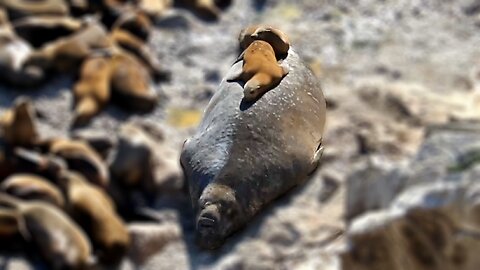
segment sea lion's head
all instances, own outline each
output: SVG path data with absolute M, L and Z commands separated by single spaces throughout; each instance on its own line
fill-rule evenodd
M 243 211 L 235 196 L 235 191 L 230 187 L 218 184 L 209 184 L 203 191 L 198 201 L 198 207 L 196 223 L 196 236 L 198 244 L 203 248 L 210 249 L 215 249 L 222 245 L 225 238 L 228 235 L 239 226 Z

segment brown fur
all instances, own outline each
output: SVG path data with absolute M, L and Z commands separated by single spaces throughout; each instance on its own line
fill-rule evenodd
M 0 189 L 4 192 L 16 197 L 27 200 L 39 200 L 47 202 L 52 204 L 60 208 L 64 208 L 65 204 L 63 196 L 58 188 L 46 179 L 42 177 L 36 175 L 30 174 L 15 174 L 4 180 L 5 181 L 1 184 Z
M 230 5 L 231 0 L 216 1 L 214 0 L 177 0 L 176 3 L 177 6 L 185 8 L 192 11 L 194 14 L 202 19 L 209 21 L 214 21 L 218 20 L 221 14 L 221 9 L 226 7 Z M 219 5 L 215 4 L 219 1 Z
M 25 240 L 34 244 L 38 250 L 49 264 L 52 269 L 85 269 L 90 263 L 91 246 L 82 230 L 67 216 L 57 208 L 46 203 L 38 201 L 29 202 L 20 200 L 5 194 L 0 194 L 0 205 L 5 209 L 11 209 L 17 212 L 20 217 L 17 221 L 22 225 L 18 226 Z
M 74 115 L 73 126 L 82 126 L 86 124 L 105 107 L 110 99 L 110 82 L 112 70 L 109 57 L 90 57 L 84 61 L 80 69 L 80 74 L 79 79 L 74 85 L 73 89 L 75 100 L 75 111 Z
M 27 16 L 38 15 L 67 15 L 69 10 L 65 0 L 39 0 L 35 1 L 27 0 L 1 0 L 0 5 L 7 9 L 9 16 L 12 20 Z
M 83 60 L 90 56 L 93 50 L 98 49 L 105 49 L 110 47 L 111 43 L 105 28 L 96 22 L 91 22 L 84 28 L 72 35 L 47 44 L 38 50 L 34 52 L 27 62 L 31 65 L 39 66 L 43 68 L 55 68 L 61 71 L 68 71 L 77 70 Z
M 102 187 L 106 187 L 109 182 L 109 174 L 108 169 L 98 153 L 86 143 L 78 140 L 60 139 L 53 139 L 50 144 L 50 153 L 51 153 L 64 159 L 67 163 L 70 170 L 74 170 L 84 175 L 86 179 L 95 184 Z
M 113 25 L 112 30 L 116 30 L 120 29 L 126 31 L 140 39 L 144 42 L 147 41 L 152 30 L 153 25 L 149 17 L 142 11 L 135 10 L 133 11 L 129 11 L 122 15 Z
M 8 209 L 4 209 L 0 208 L 0 239 L 4 240 L 6 238 L 10 238 L 16 235 L 19 231 L 18 214 L 16 211 Z
M 167 10 L 171 8 L 173 4 L 173 0 L 138 0 L 138 4 L 139 8 L 150 16 L 154 18 L 160 18 Z
M 109 263 L 116 263 L 124 255 L 128 247 L 130 240 L 128 232 L 122 220 L 117 214 L 112 200 L 103 190 L 87 182 L 81 175 L 71 172 L 67 172 L 61 177 L 64 183 L 68 201 L 71 208 L 72 214 L 85 229 L 90 236 L 95 246 L 98 247 L 100 260 Z
M 148 68 L 150 73 L 157 79 L 168 79 L 168 72 L 163 71 L 158 60 L 158 58 L 151 53 L 151 50 L 146 43 L 146 42 L 131 33 L 131 32 L 119 28 L 117 29 L 113 29 L 110 35 L 114 43 L 118 44 L 121 47 L 134 55 Z
M 290 45 L 289 39 L 286 34 L 279 30 L 271 26 L 259 25 L 252 25 L 242 30 L 238 38 L 239 40 L 240 47 L 242 51 L 249 47 L 251 43 L 255 40 L 262 40 L 267 42 L 271 45 L 277 56 L 277 60 L 285 58 L 288 52 Z
M 152 84 L 152 79 L 146 67 L 130 53 L 121 51 L 113 55 L 112 64 L 113 71 L 111 84 L 112 88 L 112 93 L 117 101 L 124 107 L 128 109 L 145 112 L 150 111 L 155 107 L 158 101 L 158 98 Z
M 260 96 L 277 85 L 286 74 L 288 74 L 288 71 L 277 63 L 274 51 L 271 45 L 264 41 L 256 40 L 246 49 L 243 58 L 244 63 L 241 74 L 237 77 L 232 79 L 239 79 L 245 82 L 244 89 L 244 99 L 247 101 L 251 101 L 255 100 Z
M 26 40 L 35 47 L 43 46 L 44 44 L 72 34 L 80 30 L 83 26 L 83 22 L 80 20 L 65 16 L 32 16 L 34 17 L 29 17 L 18 20 L 13 23 L 13 27 L 16 33 L 22 38 Z
M 11 145 L 30 146 L 35 144 L 38 139 L 38 133 L 35 124 L 35 116 L 34 109 L 29 99 L 21 97 L 16 100 L 14 106 L 0 117 L 0 128 L 3 132 L 3 138 L 7 144 Z

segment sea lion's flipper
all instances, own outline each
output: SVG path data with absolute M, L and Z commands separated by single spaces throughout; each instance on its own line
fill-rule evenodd
M 229 82 L 237 81 L 237 80 L 241 79 L 243 72 L 243 63 L 237 62 L 234 64 L 233 64 L 226 76 L 226 81 Z

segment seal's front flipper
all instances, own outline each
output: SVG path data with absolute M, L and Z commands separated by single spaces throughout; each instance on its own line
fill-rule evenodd
M 240 80 L 242 76 L 243 70 L 243 61 L 239 62 L 238 62 L 233 65 L 232 66 L 226 76 L 226 81 L 229 82 Z
M 318 167 L 320 163 L 321 156 L 322 156 L 324 151 L 324 147 L 322 144 L 322 142 L 320 142 L 320 144 L 317 149 L 313 157 L 312 162 L 312 168 L 309 174 L 310 175 L 315 172 L 315 171 Z

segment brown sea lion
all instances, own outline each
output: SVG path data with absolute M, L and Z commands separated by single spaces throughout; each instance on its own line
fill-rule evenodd
M 153 82 L 147 68 L 138 60 L 134 56 L 127 52 L 122 51 L 122 52 L 114 54 L 112 57 L 112 66 L 113 70 L 111 83 L 113 99 L 123 107 L 127 109 L 143 112 L 148 112 L 154 109 L 158 101 L 158 96 L 153 86 Z
M 61 192 L 56 186 L 52 184 L 49 180 L 37 175 L 31 174 L 15 174 L 5 179 L 0 186 L 0 190 L 6 193 L 21 199 L 28 200 L 39 200 L 47 202 L 58 207 L 62 210 L 65 206 L 65 201 Z
M 69 10 L 67 3 L 63 0 L 38 0 L 34 1 L 28 0 L 0 0 L 0 6 L 4 7 L 8 11 L 9 17 L 12 21 L 22 17 L 28 16 L 39 15 L 55 15 L 60 16 L 68 14 Z
M 113 30 L 117 29 L 121 29 L 126 31 L 140 39 L 145 43 L 148 39 L 152 30 L 153 26 L 152 22 L 146 13 L 140 10 L 132 10 L 127 12 L 126 12 L 113 24 L 112 29 Z
M 11 171 L 7 176 L 16 173 L 25 173 L 34 174 L 43 177 L 47 179 L 56 179 L 61 171 L 67 170 L 67 165 L 63 159 L 49 155 L 42 154 L 34 150 L 24 148 L 20 147 L 15 147 L 12 152 L 8 158 L 9 164 Z
M 0 239 L 4 240 L 6 238 L 11 238 L 16 235 L 19 231 L 19 225 L 20 227 L 18 212 L 15 211 L 10 209 L 6 209 L 0 208 Z M 0 246 L 2 245 L 0 242 Z
M 262 40 L 268 42 L 272 47 L 278 60 L 285 58 L 288 53 L 290 47 L 290 43 L 287 35 L 280 30 L 275 28 L 271 26 L 263 25 L 253 25 L 246 28 L 241 31 L 238 38 L 240 46 L 242 51 L 249 47 L 255 40 Z
M 290 69 L 290 73 L 279 84 L 276 88 L 265 93 L 262 98 L 253 103 L 243 101 L 243 89 L 239 84 L 222 81 L 206 109 L 202 120 L 195 134 L 184 143 L 181 157 L 181 161 L 189 187 L 192 204 L 196 213 L 196 225 L 197 241 L 202 247 L 211 249 L 219 247 L 229 235 L 246 224 L 271 201 L 285 193 L 293 187 L 304 182 L 317 167 L 323 150 L 322 139 L 326 113 L 326 103 L 319 83 L 314 75 L 291 48 L 284 62 Z M 242 66 L 241 60 L 231 68 L 233 72 Z
M 86 124 L 105 107 L 110 99 L 110 85 L 112 70 L 109 56 L 103 57 L 93 56 L 85 60 L 81 65 L 79 79 L 73 87 L 75 103 L 75 108 L 73 124 L 74 127 L 81 126 Z
M 108 186 L 109 180 L 109 173 L 106 165 L 98 153 L 85 142 L 77 140 L 63 139 L 58 138 L 50 140 L 50 145 L 49 152 L 64 159 L 67 163 L 68 169 L 76 171 L 83 175 L 91 182 L 101 187 L 105 187 Z
M 33 106 L 28 98 L 24 97 L 20 97 L 15 100 L 13 108 L 6 111 L 0 118 L 0 130 L 3 135 L 3 140 L 8 144 L 12 146 L 33 146 L 38 140 L 38 132 L 35 125 L 36 117 Z
M 25 240 L 34 244 L 38 251 L 45 259 L 52 269 L 86 269 L 91 263 L 91 246 L 82 230 L 67 216 L 57 208 L 47 203 L 36 201 L 22 201 L 6 194 L 0 194 L 0 208 L 17 211 L 19 216 L 18 223 L 20 223 L 20 231 Z
M 73 34 L 81 29 L 84 25 L 83 21 L 67 16 L 31 16 L 33 17 L 28 17 L 15 21 L 12 25 L 15 31 L 15 33 L 23 39 L 27 41 L 33 46 L 37 48 L 42 46 L 45 44 L 66 36 Z
M 243 66 L 241 71 L 233 74 L 230 78 L 227 78 L 228 81 L 240 80 L 245 82 L 244 89 L 244 99 L 247 101 L 254 101 L 266 92 L 276 86 L 288 72 L 288 67 L 280 66 L 277 62 L 273 48 L 269 43 L 262 40 L 256 40 L 244 51 L 243 58 Z
M 78 130 L 72 133 L 71 136 L 72 139 L 84 141 L 90 145 L 105 161 L 112 149 L 116 148 L 117 142 L 116 138 L 109 133 L 109 131 L 96 129 L 81 129 L 83 130 Z
M 93 245 L 99 249 L 98 254 L 100 261 L 108 263 L 116 263 L 126 252 L 130 241 L 127 229 L 121 218 L 117 215 L 113 201 L 110 198 L 103 190 L 91 184 L 82 176 L 76 173 L 67 171 L 61 175 L 60 183 L 65 189 L 70 209 L 72 215 L 85 230 L 92 240 Z
M 27 61 L 27 65 L 38 66 L 47 69 L 55 68 L 62 72 L 76 70 L 87 57 L 91 55 L 92 51 L 96 49 L 106 49 L 111 47 L 111 43 L 106 30 L 99 22 L 93 21 L 89 21 L 86 26 L 72 35 L 68 36 L 46 44 L 44 46 L 33 52 Z
M 164 71 L 161 67 L 158 57 L 152 54 L 151 50 L 146 42 L 134 35 L 129 31 L 121 29 L 113 29 L 110 34 L 113 42 L 117 44 L 122 48 L 126 50 L 136 56 L 149 70 L 153 77 L 157 80 L 168 80 L 170 76 L 169 72 Z
M 209 21 L 217 21 L 219 18 L 223 9 L 227 8 L 231 4 L 232 0 L 175 0 L 175 6 L 185 8 L 192 11 L 195 15 L 204 20 Z
M 173 6 L 173 0 L 137 0 L 137 4 L 140 10 L 141 10 L 147 14 L 151 17 L 155 19 L 160 18 L 165 14 L 165 12 Z

